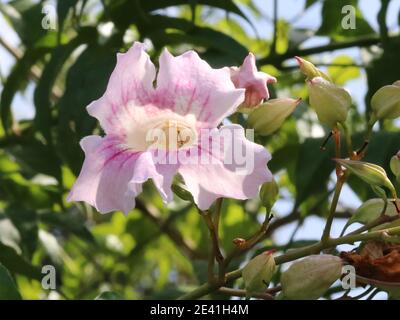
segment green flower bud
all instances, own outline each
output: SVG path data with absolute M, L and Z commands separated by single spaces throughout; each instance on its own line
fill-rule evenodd
M 374 186 L 379 187 L 381 186 L 386 187 L 395 195 L 395 189 L 393 185 L 387 176 L 386 171 L 381 167 L 377 165 L 365 162 L 360 161 L 340 159 L 336 159 L 336 163 L 337 162 L 344 167 L 349 170 L 367 183 L 374 187 Z
M 396 155 L 391 158 L 390 165 L 391 170 L 396 177 L 397 180 L 400 184 L 400 150 Z
M 337 86 L 321 77 L 316 77 L 307 82 L 309 93 L 310 105 L 316 112 L 320 122 L 330 127 L 335 127 L 339 123 L 344 123 L 347 117 L 349 109 L 352 103 L 352 99 L 349 93 L 344 89 Z
M 263 135 L 269 135 L 273 133 L 280 128 L 288 116 L 292 114 L 298 104 L 300 103 L 301 99 L 288 99 L 273 99 L 261 105 L 252 111 L 249 115 L 248 122 L 250 126 L 256 130 L 258 134 Z
M 308 80 L 310 80 L 316 77 L 321 77 L 326 80 L 330 82 L 332 82 L 331 78 L 326 74 L 319 69 L 313 64 L 310 62 L 306 60 L 296 56 L 295 58 L 297 61 L 303 74 L 306 75 Z
M 375 116 L 378 120 L 383 119 L 394 119 L 400 116 L 400 80 L 391 85 L 385 86 L 380 89 L 376 92 L 372 98 L 371 102 L 371 106 Z
M 383 211 L 385 203 L 384 199 L 374 198 L 376 199 L 371 199 L 362 204 L 355 212 L 352 216 L 347 222 L 346 227 L 356 222 L 360 223 L 365 225 L 374 221 L 378 219 L 381 215 Z M 396 216 L 397 212 L 396 207 L 393 202 L 393 199 L 388 199 L 387 207 L 385 213 L 386 216 Z
M 277 200 L 279 195 L 279 188 L 274 178 L 271 182 L 267 182 L 262 185 L 260 192 L 260 198 L 263 205 L 267 210 L 267 212 L 271 212 L 271 210 L 273 206 Z
M 287 271 L 282 274 L 281 279 L 283 297 L 287 299 L 298 300 L 312 300 L 320 298 L 329 288 L 335 281 L 339 279 L 342 273 L 342 260 L 338 257 L 331 255 L 312 255 L 292 264 Z
M 171 188 L 176 195 L 183 200 L 188 201 L 194 202 L 193 197 L 190 192 L 185 189 L 177 184 L 172 184 Z
M 248 294 L 265 291 L 267 282 L 269 283 L 274 273 L 276 267 L 274 258 L 271 251 L 267 251 L 250 260 L 247 265 L 243 268 L 242 273 L 242 277 L 244 281 L 246 290 Z

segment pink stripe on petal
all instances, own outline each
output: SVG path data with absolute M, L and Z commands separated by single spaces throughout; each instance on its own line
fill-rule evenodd
M 123 129 L 122 123 L 127 115 L 124 110 L 124 106 L 131 102 L 133 102 L 139 106 L 144 104 L 145 100 L 149 101 L 149 93 L 154 91 L 153 84 L 156 72 L 155 68 L 146 52 L 144 50 L 144 45 L 136 41 L 130 50 L 126 53 L 117 55 L 117 63 L 115 68 L 110 77 L 106 91 L 101 98 L 91 103 L 87 108 L 89 114 L 93 116 L 99 120 L 102 127 L 107 134 L 113 133 L 119 130 Z M 109 117 L 113 117 L 114 121 L 109 121 Z

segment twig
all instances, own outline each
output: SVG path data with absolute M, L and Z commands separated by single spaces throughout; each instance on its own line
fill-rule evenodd
M 143 214 L 156 224 L 178 247 L 182 248 L 183 252 L 190 258 L 194 258 L 198 256 L 195 249 L 190 245 L 186 242 L 179 232 L 173 228 L 170 224 L 165 222 L 160 216 L 158 210 L 153 206 L 149 204 L 144 204 L 141 200 L 137 199 L 136 204 L 136 208 L 140 210 Z
M 13 47 L 7 42 L 2 38 L 0 36 L 0 45 L 12 55 L 16 60 L 20 60 L 23 56 L 23 52 L 18 49 Z M 36 66 L 32 66 L 32 67 L 29 71 L 29 78 L 34 81 L 37 82 L 40 80 L 41 76 L 41 69 Z M 54 103 L 55 102 L 58 101 L 61 97 L 61 90 L 54 86 L 50 93 L 50 97 Z
M 271 64 L 279 67 L 285 60 L 293 58 L 295 56 L 307 56 L 320 53 L 334 51 L 348 48 L 357 47 L 367 47 L 380 44 L 382 39 L 379 37 L 368 37 L 366 38 L 360 38 L 355 40 L 329 44 L 305 49 L 297 48 L 290 50 L 283 54 L 267 56 L 258 60 L 258 64 L 261 65 Z
M 209 282 L 214 282 L 214 263 L 216 259 L 221 268 L 224 262 L 224 258 L 222 254 L 220 249 L 219 244 L 218 232 L 209 211 L 199 211 L 204 220 L 206 224 L 209 231 L 211 242 L 211 248 L 209 256 L 208 271 L 208 276 Z M 219 215 L 219 213 L 215 215 Z M 220 210 L 220 205 L 219 208 Z

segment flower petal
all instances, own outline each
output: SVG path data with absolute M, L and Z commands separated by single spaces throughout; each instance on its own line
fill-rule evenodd
M 128 106 L 129 101 L 139 106 L 149 103 L 153 90 L 153 83 L 156 73 L 155 68 L 148 55 L 144 50 L 144 45 L 136 41 L 133 46 L 124 54 L 117 54 L 117 64 L 109 80 L 106 91 L 101 98 L 91 103 L 87 108 L 88 113 L 99 120 L 102 127 L 106 133 L 118 133 L 122 122 L 126 119 L 132 107 L 132 103 Z
M 143 152 L 138 158 L 136 162 L 135 171 L 135 176 L 131 179 L 130 184 L 141 184 L 145 182 L 149 179 L 152 179 L 160 194 L 162 198 L 165 203 L 171 202 L 173 199 L 173 195 L 171 187 L 173 178 L 177 172 L 178 166 L 177 164 L 161 163 L 156 163 L 153 154 L 150 152 Z
M 238 199 L 249 199 L 257 196 L 261 184 L 272 179 L 272 175 L 266 166 L 271 157 L 265 148 L 246 139 L 243 128 L 238 125 L 229 125 L 221 128 L 218 133 L 219 137 L 228 137 L 228 139 L 223 139 L 219 149 L 225 149 L 224 156 L 219 156 L 210 148 L 202 152 L 208 152 L 211 156 L 213 161 L 206 164 L 201 163 L 191 164 L 182 164 L 179 171 L 183 178 L 188 189 L 192 194 L 196 203 L 201 210 L 207 210 L 217 198 L 224 197 Z
M 116 210 L 120 210 L 127 213 L 135 206 L 135 198 L 141 191 L 141 184 L 132 185 L 128 185 L 133 175 L 136 160 L 140 154 L 119 147 L 115 138 L 94 136 L 89 136 L 82 139 L 81 146 L 85 153 L 85 160 L 79 176 L 68 197 L 68 201 L 84 201 L 95 207 L 99 212 L 104 213 Z
M 171 186 L 173 178 L 177 171 L 177 165 L 161 164 L 156 165 L 150 152 L 136 152 L 123 148 L 117 139 L 109 137 L 102 138 L 98 136 L 88 136 L 81 140 L 81 146 L 85 153 L 85 160 L 80 174 L 68 198 L 68 201 L 84 201 L 95 207 L 100 213 L 106 213 L 111 211 L 120 210 L 127 214 L 135 205 L 135 198 L 142 190 L 142 184 L 149 179 L 153 179 L 154 183 L 158 189 L 164 201 L 168 202 L 172 201 L 173 197 Z
M 228 68 L 214 69 L 206 62 L 199 57 L 194 51 L 189 51 L 177 57 L 172 56 L 167 50 L 164 50 L 160 57 L 160 66 L 159 73 L 157 77 L 157 86 L 154 105 L 164 108 L 168 108 L 182 115 L 193 114 L 202 125 L 204 127 L 215 127 L 227 116 L 234 112 L 237 107 L 244 99 L 244 90 L 235 88 L 230 78 L 230 72 Z
M 255 56 L 250 52 L 245 59 L 242 66 L 240 68 L 234 67 L 231 68 L 231 78 L 233 82 L 237 88 L 242 88 L 246 89 L 245 100 L 243 104 L 244 107 L 252 107 L 256 106 L 261 103 L 265 99 L 269 99 L 269 93 L 267 85 L 269 83 L 275 83 L 277 79 L 263 72 L 259 72 L 257 69 Z

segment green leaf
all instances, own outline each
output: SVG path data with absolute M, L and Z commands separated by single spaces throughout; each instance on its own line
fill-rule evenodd
M 335 65 L 344 65 L 344 67 L 338 66 L 332 66 L 328 67 L 328 73 L 334 83 L 338 85 L 342 85 L 346 84 L 349 80 L 353 80 L 358 78 L 361 76 L 361 72 L 359 68 L 351 65 L 356 63 L 351 57 L 345 55 L 341 55 L 334 58 L 331 63 Z
M 59 181 L 61 176 L 60 164 L 61 166 L 60 160 L 52 147 L 44 144 L 40 140 L 27 138 L 21 140 L 14 144 L 10 144 L 5 148 L 9 154 L 11 154 L 23 169 L 33 174 L 40 173 L 54 177 Z
M 27 49 L 24 54 L 22 58 L 17 61 L 7 79 L 4 85 L 1 96 L 0 107 L 0 115 L 2 124 L 6 132 L 10 133 L 12 122 L 11 106 L 13 98 L 18 91 L 23 89 L 27 83 L 32 66 L 42 57 L 47 50 L 43 49 Z
M 319 1 L 321 0 L 306 0 L 305 7 L 305 9 L 307 9 Z
M 61 0 L 63 1 L 58 0 L 57 3 L 57 13 L 58 23 L 59 33 L 63 32 L 64 22 L 69 12 L 79 1 L 80 0 Z
M 39 185 L 32 182 L 24 179 L 19 173 L 8 174 L 5 178 L 0 175 L 0 198 L 5 200 L 23 204 L 30 208 L 48 208 L 53 206 L 55 201 L 59 197 L 55 194 L 55 190 L 48 186 Z
M 7 208 L 6 207 L 5 214 L 9 218 L 18 230 L 21 236 L 21 242 L 20 247 L 26 252 L 28 257 L 31 257 L 33 253 L 36 249 L 38 241 L 38 224 L 36 212 L 32 210 L 24 208 L 21 205 L 13 204 Z
M 38 84 L 34 93 L 34 102 L 36 107 L 35 124 L 48 142 L 51 142 L 51 129 L 52 125 L 51 104 L 52 106 L 51 99 L 52 91 L 55 83 L 66 61 L 77 47 L 86 41 L 88 42 L 96 38 L 96 30 L 93 28 L 82 28 L 78 36 L 65 45 L 61 45 L 55 48 L 51 53 L 51 58 L 45 66 Z
M 328 149 L 324 151 L 320 149 L 324 139 L 307 139 L 300 147 L 299 155 L 297 163 L 295 183 L 297 192 L 296 199 L 296 203 L 298 204 L 302 203 L 305 199 L 312 194 L 322 192 L 328 181 L 330 175 L 334 168 L 334 164 L 331 159 L 334 157 L 333 152 L 333 146 L 330 142 L 327 147 Z
M 41 280 L 42 275 L 39 269 L 20 256 L 14 249 L 0 242 L 0 263 L 6 267 L 9 270 L 13 272 L 27 277 L 31 279 Z
M 358 6 L 358 0 L 326 0 L 323 2 L 322 15 L 322 24 L 318 30 L 317 35 L 324 36 L 330 36 L 335 39 L 340 39 L 352 37 L 356 37 L 369 35 L 376 34 L 372 28 L 364 18 L 361 11 Z M 355 29 L 344 29 L 342 25 L 342 21 L 345 16 L 342 12 L 342 8 L 348 5 L 352 6 L 356 8 L 356 15 L 355 19 L 356 25 Z
M 21 300 L 21 296 L 14 281 L 11 276 L 9 272 L 4 266 L 0 264 L 0 300 Z
M 63 231 L 69 232 L 90 243 L 95 243 L 95 240 L 92 234 L 87 228 L 84 224 L 83 218 L 75 215 L 71 212 L 64 213 L 48 212 L 43 212 L 38 215 L 39 220 L 47 225 L 61 229 Z
M 0 10 L 17 33 L 23 44 L 24 44 L 28 47 L 33 47 L 38 40 L 47 34 L 48 30 L 42 29 L 42 21 L 43 17 L 42 10 L 42 3 L 37 3 L 31 0 L 15 0 L 8 3 L 9 4 L 0 3 Z
M 134 24 L 146 22 L 147 16 L 150 12 L 176 6 L 187 5 L 191 5 L 187 0 L 156 0 L 148 1 L 144 0 L 134 1 L 114 1 L 108 1 L 103 20 L 107 20 L 109 17 L 118 26 L 123 30 L 126 29 L 129 24 Z M 254 29 L 252 22 L 232 0 L 196 0 L 196 5 L 206 5 L 224 10 L 229 13 L 234 13 L 246 20 Z M 131 12 L 131 15 L 127 15 L 126 12 Z
M 91 134 L 96 125 L 96 120 L 87 113 L 86 106 L 91 102 L 101 97 L 105 90 L 108 80 L 116 62 L 116 49 L 105 46 L 92 45 L 87 47 L 85 51 L 81 54 L 73 66 L 70 68 L 67 76 L 65 93 L 59 103 L 59 119 L 57 149 L 63 158 L 68 164 L 74 173 L 78 175 L 83 159 L 83 154 L 79 146 L 79 142 L 82 137 Z
M 191 44 L 213 50 L 220 54 L 224 54 L 224 59 L 230 59 L 226 56 L 232 57 L 237 65 L 241 63 L 248 52 L 247 48 L 228 35 L 219 31 L 206 27 L 201 27 L 195 26 L 185 19 L 166 17 L 164 16 L 156 15 L 148 17 L 149 23 L 154 27 L 148 27 L 147 25 L 141 30 L 143 34 L 149 37 L 154 43 L 156 47 L 161 48 L 168 45 Z

